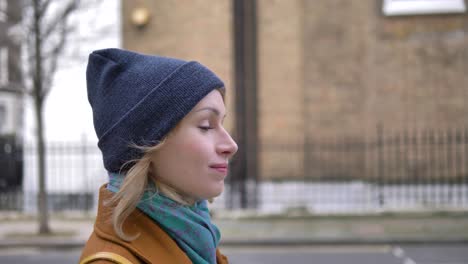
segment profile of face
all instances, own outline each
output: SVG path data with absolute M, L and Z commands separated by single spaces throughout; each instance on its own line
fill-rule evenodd
M 157 180 L 170 186 L 183 195 L 195 200 L 209 199 L 220 195 L 224 189 L 224 180 L 227 175 L 229 159 L 237 152 L 238 146 L 223 126 L 226 110 L 221 93 L 217 90 L 213 90 L 202 99 L 180 122 L 175 129 L 171 132 L 158 150 L 152 154 L 151 160 L 153 175 Z

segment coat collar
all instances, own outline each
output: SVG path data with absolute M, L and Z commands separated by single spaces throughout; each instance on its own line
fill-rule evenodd
M 123 228 L 126 234 L 132 235 L 139 234 L 137 238 L 129 242 L 124 241 L 119 238 L 114 231 L 111 218 L 114 207 L 105 204 L 105 202 L 110 200 L 113 194 L 112 192 L 108 191 L 104 185 L 100 189 L 98 211 L 96 222 L 94 228 L 97 235 L 120 245 L 126 248 L 141 259 L 148 263 L 173 263 L 188 264 L 192 263 L 188 256 L 183 252 L 172 238 L 151 219 L 138 209 L 131 213 L 131 214 L 124 223 Z

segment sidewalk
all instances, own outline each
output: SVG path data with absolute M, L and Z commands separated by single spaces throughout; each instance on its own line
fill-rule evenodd
M 222 235 L 222 245 L 228 246 L 249 245 L 255 246 L 284 245 L 363 244 L 428 243 L 468 243 L 468 212 L 435 215 L 427 214 L 408 214 L 377 216 L 308 216 L 288 218 L 278 216 L 244 217 L 218 217 L 213 220 L 220 228 Z M 23 247 L 75 248 L 82 247 L 94 227 L 92 218 L 74 218 L 52 217 L 50 226 L 54 234 L 50 236 L 36 236 L 37 224 L 34 219 L 22 217 L 5 217 L 0 214 L 0 248 Z
M 247 218 L 235 220 L 231 219 L 219 219 L 215 221 L 222 231 L 222 239 L 226 244 L 235 245 L 245 243 L 263 245 L 269 245 L 328 244 L 374 244 L 379 243 L 383 244 L 406 243 L 468 243 L 468 214 L 437 215 L 421 214 L 417 215 L 413 214 L 380 216 L 331 216 L 284 218 Z

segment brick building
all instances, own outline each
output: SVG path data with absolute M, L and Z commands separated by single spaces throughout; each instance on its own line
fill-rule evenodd
M 463 9 L 447 15 L 444 11 L 421 15 L 387 15 L 382 12 L 385 0 L 364 0 L 360 1 L 340 0 L 257 0 L 256 7 L 257 74 L 256 103 L 257 139 L 259 172 L 260 178 L 304 177 L 309 159 L 305 143 L 332 136 L 361 137 L 374 137 L 377 125 L 383 126 L 384 130 L 402 130 L 407 128 L 430 129 L 448 129 L 468 126 L 468 14 Z M 122 0 L 122 42 L 124 48 L 149 53 L 198 60 L 210 67 L 225 80 L 228 88 L 228 112 L 235 113 L 235 98 L 233 11 L 233 0 L 202 1 L 166 0 L 162 1 L 146 0 L 132 1 Z M 235 118 L 232 113 L 227 120 L 227 129 L 234 130 Z M 290 151 L 269 151 L 280 147 L 270 146 L 282 146 Z M 144 19 L 147 14 L 149 19 L 145 25 Z
M 14 187 L 21 187 L 23 175 L 22 174 L 22 150 L 23 98 L 20 57 L 21 51 L 21 44 L 15 30 L 19 29 L 19 24 L 21 21 L 21 1 L 7 0 L 0 0 L 0 166 L 1 170 L 0 175 L 0 190 L 5 189 L 13 190 Z
M 0 0 L 0 135 L 12 135 L 21 136 L 22 120 L 22 110 L 23 104 L 21 84 L 20 51 L 21 47 L 20 44 L 14 36 L 14 32 L 21 20 L 21 16 L 20 1 L 14 1 Z

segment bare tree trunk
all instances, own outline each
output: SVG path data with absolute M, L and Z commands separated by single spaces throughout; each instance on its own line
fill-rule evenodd
M 39 234 L 46 234 L 50 233 L 50 230 L 48 220 L 48 207 L 46 187 L 45 180 L 45 156 L 46 154 L 43 131 L 43 123 L 42 102 L 38 102 L 39 100 L 35 99 L 35 106 L 37 125 L 37 147 L 39 174 L 38 172 L 39 178 L 38 207 L 39 225 Z
M 39 234 L 46 234 L 50 233 L 48 218 L 48 211 L 47 196 L 45 182 L 45 149 L 43 127 L 43 104 L 44 100 L 43 89 L 43 77 L 41 43 L 42 32 L 41 31 L 39 8 L 39 0 L 34 0 L 34 19 L 35 43 L 34 47 L 35 51 L 35 61 L 34 82 L 33 84 L 35 113 L 37 122 L 37 143 L 38 165 L 39 169 L 38 173 L 39 181 L 38 204 L 39 228 Z

